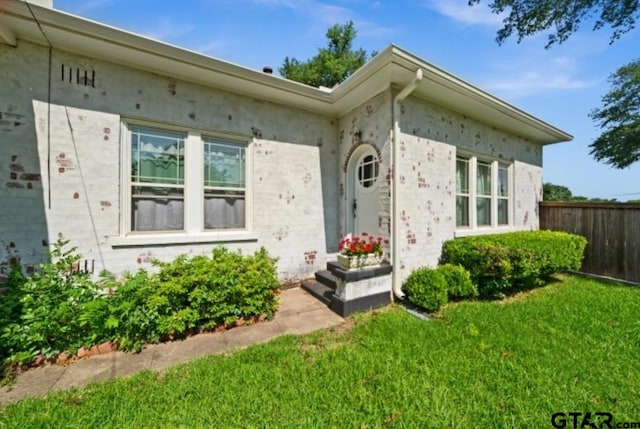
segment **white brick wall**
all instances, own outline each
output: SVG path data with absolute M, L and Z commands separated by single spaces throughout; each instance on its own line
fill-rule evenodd
M 401 131 L 399 169 L 400 173 L 398 202 L 401 210 L 399 243 L 400 259 L 400 279 L 404 279 L 412 270 L 422 266 L 437 266 L 443 242 L 455 236 L 455 159 L 458 148 L 468 153 L 514 163 L 514 229 L 538 229 L 538 203 L 541 197 L 542 179 L 542 147 L 478 122 L 469 118 L 410 96 L 403 104 L 399 118 Z
M 226 243 L 226 247 L 251 252 L 263 245 L 278 259 L 279 274 L 283 282 L 307 277 L 326 263 L 327 255 L 336 252 L 340 238 L 346 231 L 346 167 L 351 153 L 361 144 L 373 145 L 380 157 L 379 234 L 390 239 L 390 218 L 392 101 L 396 90 L 384 90 L 339 119 L 335 119 L 150 73 L 53 50 L 51 104 L 47 104 L 48 50 L 21 40 L 16 49 L 0 44 L 0 277 L 6 274 L 8 262 L 13 256 L 29 267 L 43 260 L 43 253 L 60 234 L 69 240 L 90 260 L 95 260 L 96 271 L 104 268 L 116 273 L 148 267 L 152 257 L 169 260 L 181 253 L 196 254 L 208 252 L 215 243 L 112 247 L 112 238 L 121 236 L 121 174 L 130 167 L 119 165 L 123 148 L 120 130 L 123 118 L 143 120 L 211 133 L 220 132 L 245 136 L 250 141 L 253 158 L 253 227 L 258 240 Z M 510 162 L 514 164 L 515 228 L 534 229 L 538 227 L 537 207 L 542 187 L 542 147 L 419 99 L 408 97 L 398 113 L 400 128 L 399 188 L 399 269 L 401 281 L 416 267 L 437 264 L 443 241 L 455 236 L 455 149 Z M 69 70 L 95 72 L 95 87 L 68 81 Z
M 246 136 L 252 142 L 253 164 L 254 231 L 259 239 L 241 243 L 224 243 L 228 247 L 250 252 L 264 245 L 278 261 L 279 275 L 283 281 L 307 277 L 325 264 L 327 252 L 335 252 L 339 235 L 337 213 L 338 178 L 336 120 L 249 98 L 54 50 L 50 110 L 47 101 L 47 49 L 21 41 L 16 49 L 0 45 L 0 185 L 0 238 L 0 260 L 5 270 L 11 254 L 18 256 L 26 267 L 43 261 L 43 251 L 62 234 L 89 260 L 95 260 L 96 272 L 104 267 L 116 273 L 148 267 L 152 257 L 169 260 L 181 253 L 193 254 L 209 252 L 215 243 L 127 247 L 112 247 L 109 239 L 120 235 L 121 198 L 120 193 L 121 119 L 128 118 L 184 127 L 210 133 L 223 132 Z M 67 70 L 95 71 L 95 88 L 76 83 L 74 73 L 71 84 L 62 75 L 62 66 Z M 37 180 L 22 180 L 21 174 L 40 174 Z M 49 162 L 51 174 L 50 184 L 46 170 Z

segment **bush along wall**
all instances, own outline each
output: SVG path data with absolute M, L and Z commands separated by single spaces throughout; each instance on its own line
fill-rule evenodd
M 505 294 L 521 288 L 529 288 L 544 285 L 553 273 L 580 269 L 587 241 L 584 237 L 563 232 L 541 231 L 528 231 L 458 238 L 444 242 L 441 265 L 435 268 L 423 267 L 413 271 L 403 283 L 403 289 L 409 302 L 430 312 L 436 311 L 449 300 L 469 299 L 478 296 L 486 298 L 502 298 Z
M 458 300 L 476 297 L 478 293 L 476 286 L 472 283 L 469 272 L 460 265 L 444 264 L 435 268 L 423 267 L 416 269 L 409 275 L 403 284 L 402 288 L 411 303 L 429 312 L 434 312 L 450 300 Z
M 463 237 L 447 241 L 443 245 L 441 262 L 460 265 L 469 271 L 472 280 L 482 297 L 498 297 L 517 288 L 528 288 L 544 285 L 553 273 L 580 269 L 587 241 L 584 237 L 563 232 L 547 231 L 523 231 L 510 233 Z
M 209 256 L 203 255 L 190 258 L 180 256 L 170 263 L 154 261 L 158 271 L 152 274 L 142 270 L 118 280 L 104 272 L 100 282 L 92 281 L 89 274 L 72 268 L 81 258 L 74 248 L 68 248 L 68 241 L 58 240 L 50 254 L 50 262 L 41 265 L 31 279 L 24 276 L 19 266 L 13 266 L 0 301 L 0 359 L 4 374 L 10 366 L 28 364 L 37 359 L 51 359 L 62 353 L 74 354 L 81 347 L 87 348 L 111 340 L 122 350 L 140 350 L 145 343 L 153 343 L 184 336 L 190 333 L 259 320 L 272 318 L 279 304 L 279 287 L 275 262 L 263 248 L 248 256 L 216 247 Z

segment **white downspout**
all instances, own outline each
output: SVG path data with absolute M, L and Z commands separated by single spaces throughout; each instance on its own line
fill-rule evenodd
M 391 218 L 392 226 L 392 234 L 391 239 L 393 272 L 392 275 L 392 284 L 393 294 L 399 299 L 404 299 L 404 294 L 401 289 L 401 285 L 398 277 L 399 273 L 399 257 L 398 253 L 399 245 L 399 218 L 400 209 L 397 203 L 398 183 L 399 172 L 398 163 L 400 157 L 399 140 L 398 142 L 400 131 L 397 116 L 400 110 L 400 103 L 412 92 L 413 92 L 423 77 L 423 73 L 422 69 L 417 69 L 414 80 L 405 87 L 394 99 L 392 110 L 392 120 L 393 124 L 392 135 L 392 164 L 393 168 L 392 177 L 392 214 Z

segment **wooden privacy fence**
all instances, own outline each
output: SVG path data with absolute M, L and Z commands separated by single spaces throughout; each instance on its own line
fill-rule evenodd
M 581 270 L 586 273 L 601 275 L 634 282 L 640 282 L 640 204 L 572 202 L 553 202 L 540 202 L 540 228 L 568 232 L 581 235 L 587 238 L 588 242 Z

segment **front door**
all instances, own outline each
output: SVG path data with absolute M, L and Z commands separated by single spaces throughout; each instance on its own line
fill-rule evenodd
M 379 211 L 379 201 L 378 182 L 380 170 L 379 162 L 377 154 L 373 147 L 367 145 L 363 145 L 354 152 L 349 163 L 348 176 L 349 187 L 348 204 L 348 216 L 347 223 L 348 231 L 354 235 L 359 235 L 365 232 L 372 235 L 379 235 L 379 227 L 378 223 Z

